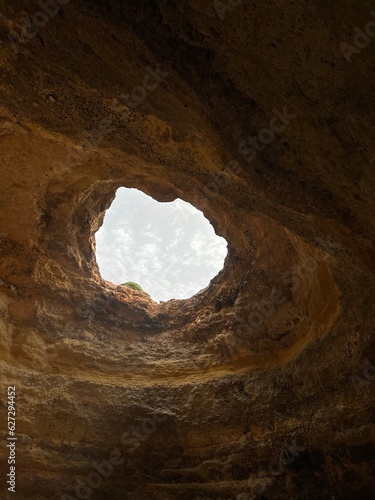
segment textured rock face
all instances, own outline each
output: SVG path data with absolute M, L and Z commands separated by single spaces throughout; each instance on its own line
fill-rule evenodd
M 16 495 L 7 492 L 8 450 L 1 446 L 1 498 L 38 499 L 82 498 L 123 500 L 224 499 L 342 499 L 371 498 L 374 493 L 373 430 L 374 413 L 373 214 L 373 90 L 374 40 L 357 32 L 373 18 L 369 8 L 352 0 L 334 4 L 323 2 L 221 2 L 231 9 L 219 10 L 220 2 L 151 0 L 134 2 L 76 0 L 63 4 L 55 15 L 41 15 L 41 6 L 33 2 L 16 0 L 0 9 L 0 61 L 1 221 L 0 298 L 1 436 L 7 438 L 6 387 L 16 386 L 17 477 Z M 95 259 L 94 235 L 119 186 L 137 187 L 161 202 L 181 198 L 201 209 L 230 246 L 224 269 L 207 288 L 190 299 L 157 304 L 141 293 L 111 284 L 100 277 Z M 342 41 L 356 48 L 347 61 L 349 48 L 339 48 Z M 27 27 L 26 17 L 31 15 L 34 31 Z

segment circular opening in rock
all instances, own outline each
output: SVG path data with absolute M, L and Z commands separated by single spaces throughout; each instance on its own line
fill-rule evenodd
M 223 267 L 227 251 L 227 244 L 225 239 L 216 235 L 213 227 L 203 214 L 190 204 L 180 199 L 170 202 L 158 202 L 144 193 L 136 189 L 119 188 L 112 204 L 105 215 L 103 224 L 96 234 L 96 257 L 101 276 L 105 279 L 119 285 L 126 283 L 132 288 L 137 288 L 137 284 L 156 301 L 165 301 L 171 299 L 187 299 L 207 286 Z

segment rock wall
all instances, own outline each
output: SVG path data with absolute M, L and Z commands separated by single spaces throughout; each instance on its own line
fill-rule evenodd
M 40 2 L 15 0 L 8 5 L 1 1 L 0 22 L 1 259 L 0 274 L 1 468 L 1 498 L 118 500 L 367 499 L 374 495 L 374 339 L 373 276 L 374 262 L 373 83 L 374 51 L 372 2 L 241 1 L 155 0 L 132 2 L 83 0 Z M 208 287 L 190 299 L 157 304 L 142 293 L 113 285 L 100 277 L 96 263 L 94 235 L 119 186 L 136 187 L 162 202 L 181 198 L 202 210 L 230 247 L 224 268 Z M 7 386 L 16 387 L 16 495 L 8 491 Z

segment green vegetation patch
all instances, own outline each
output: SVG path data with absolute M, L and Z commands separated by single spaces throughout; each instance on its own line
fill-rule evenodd
M 143 292 L 143 291 L 142 287 L 138 284 L 134 282 L 128 281 L 130 282 L 122 283 L 121 286 L 126 286 L 135 290 L 137 290 Z

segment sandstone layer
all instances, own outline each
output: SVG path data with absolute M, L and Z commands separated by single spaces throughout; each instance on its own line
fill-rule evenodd
M 49 4 L 49 15 L 34 1 L 16 0 L 0 6 L 1 257 L 0 261 L 1 483 L 0 497 L 35 500 L 77 498 L 122 500 L 275 499 L 366 499 L 374 496 L 374 247 L 374 42 L 363 30 L 374 17 L 371 2 L 233 1 L 220 2 L 153 0 L 133 2 L 77 0 Z M 101 279 L 95 258 L 95 233 L 120 186 L 137 187 L 160 202 L 181 198 L 204 212 L 218 234 L 226 238 L 229 250 L 223 271 L 193 298 L 158 304 L 139 292 L 122 288 Z M 16 387 L 16 495 L 7 491 L 7 386 Z

